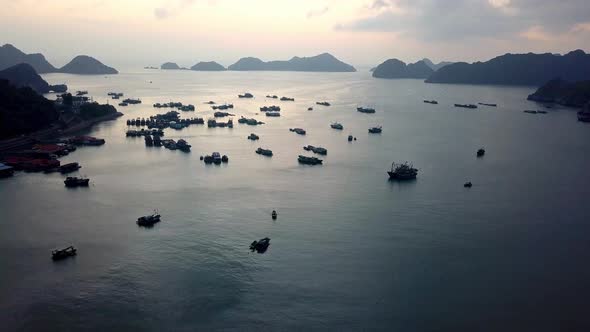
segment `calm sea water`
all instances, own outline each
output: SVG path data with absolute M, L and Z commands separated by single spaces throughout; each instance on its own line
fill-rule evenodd
M 213 73 L 144 71 L 110 76 L 44 75 L 50 83 L 67 83 L 72 90 L 85 89 L 99 102 L 107 102 L 107 91 L 120 91 L 143 100 L 143 104 L 120 109 L 126 116 L 94 127 L 86 133 L 107 139 L 102 147 L 83 147 L 62 159 L 62 163 L 76 161 L 83 166 L 79 173 L 91 178 L 91 187 L 67 190 L 61 174 L 18 174 L 13 178 L 0 180 L 0 319 L 4 330 L 51 331 L 165 331 L 256 330 L 529 331 L 589 330 L 588 301 L 590 294 L 589 236 L 590 158 L 590 126 L 577 122 L 573 110 L 556 108 L 543 115 L 524 114 L 522 110 L 540 108 L 524 99 L 535 88 L 425 84 L 418 80 L 376 80 L 364 72 L 340 74 L 236 72 Z M 233 129 L 192 126 L 179 131 L 166 129 L 166 138 L 184 138 L 193 146 L 192 153 L 145 147 L 142 138 L 125 138 L 126 119 L 157 114 L 152 103 L 174 101 L 196 104 L 198 110 L 181 115 L 209 118 L 213 112 L 203 101 L 235 103 L 233 114 L 259 118 L 267 124 L 253 127 L 236 123 Z M 405 183 L 389 182 L 386 173 L 392 161 L 412 161 L 420 170 L 417 181 Z M 296 159 L 307 143 L 328 148 L 323 167 L 300 166 Z M 78 257 L 55 263 L 50 258 L 50 249 L 72 244 L 79 249 Z M 151 229 L 138 228 L 134 220 L 158 208 L 164 220 Z M 229 164 L 207 167 L 198 157 L 215 151 L 229 155 Z M 250 253 L 248 244 L 267 235 L 272 241 L 266 254 Z M 267 118 L 257 112 L 260 105 L 281 105 L 281 118 Z M 452 103 L 497 102 L 498 108 L 456 109 Z M 263 98 L 267 93 L 295 97 L 295 102 L 282 102 Z M 273 149 L 274 157 L 268 158 L 253 153 L 257 147 Z M 356 106 L 375 106 L 375 115 L 357 113 Z M 382 135 L 368 135 L 368 127 L 383 125 Z M 288 131 L 291 126 L 307 129 L 306 137 Z M 483 145 L 487 152 L 484 158 L 475 158 L 475 151 Z M 262 137 L 256 143 L 245 139 L 252 131 Z M 329 127 L 334 120 L 346 127 L 342 132 Z M 331 108 L 312 105 L 321 99 L 332 103 Z M 245 91 L 257 96 L 250 100 L 236 98 Z M 422 99 L 437 99 L 440 105 L 423 104 Z M 276 222 L 269 217 L 273 208 L 280 213 Z M 347 143 L 348 133 L 357 136 L 357 142 Z M 470 190 L 462 187 L 466 180 L 475 184 Z

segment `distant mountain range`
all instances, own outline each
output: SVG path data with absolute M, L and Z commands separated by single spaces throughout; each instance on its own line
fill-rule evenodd
M 339 60 L 327 52 L 319 55 L 310 57 L 294 57 L 287 61 L 271 61 L 265 62 L 257 58 L 251 57 L 242 58 L 235 63 L 229 66 L 227 70 L 242 71 L 292 71 L 315 72 L 353 72 L 357 71 L 354 67 Z
M 225 67 L 216 62 L 212 61 L 208 62 L 200 62 L 191 67 L 190 69 L 196 71 L 223 71 L 227 70 Z
M 422 59 L 422 61 L 428 66 L 435 71 L 436 71 L 443 67 L 453 63 L 455 62 L 452 62 L 444 61 L 437 64 L 434 64 L 430 59 L 426 58 Z
M 51 91 L 64 92 L 67 90 L 67 86 L 63 85 L 59 85 L 53 86 L 48 84 L 35 70 L 32 66 L 26 63 L 21 63 L 0 71 L 0 79 L 7 80 L 12 85 L 19 88 L 24 87 L 28 87 L 40 94 L 47 93 Z
M 160 67 L 160 69 L 165 70 L 178 70 L 182 69 L 178 66 L 178 64 L 171 62 L 165 62 L 167 63 L 163 63 Z
M 558 78 L 572 82 L 590 79 L 590 55 L 581 50 L 576 50 L 562 56 L 549 53 L 541 54 L 507 54 L 497 57 L 485 62 L 477 62 L 470 64 L 463 62 L 447 65 L 432 74 L 425 82 L 431 83 L 481 84 L 516 85 L 534 85 L 539 86 L 553 79 Z
M 108 74 L 116 74 L 119 72 L 116 69 L 106 66 L 99 61 L 89 56 L 81 55 L 76 57 L 62 68 L 58 69 L 49 63 L 42 54 L 26 54 L 10 44 L 6 44 L 0 47 L 0 71 L 18 64 L 25 63 L 31 65 L 37 73 L 46 73 L 59 72 L 75 74 L 85 74 L 89 75 Z
M 424 79 L 428 77 L 435 71 L 430 67 L 422 60 L 412 64 L 407 64 L 397 59 L 388 59 L 373 70 L 372 76 L 378 78 L 409 78 Z

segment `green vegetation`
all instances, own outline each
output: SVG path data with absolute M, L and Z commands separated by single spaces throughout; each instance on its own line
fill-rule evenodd
M 88 120 L 93 118 L 100 117 L 116 113 L 117 111 L 115 107 L 111 105 L 105 104 L 92 103 L 83 104 L 80 108 L 80 117 L 85 120 Z

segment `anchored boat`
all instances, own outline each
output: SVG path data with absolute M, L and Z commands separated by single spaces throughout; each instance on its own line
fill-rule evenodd
M 408 162 L 398 164 L 394 162 L 391 167 L 391 170 L 387 172 L 389 175 L 390 179 L 401 180 L 405 180 L 416 179 L 418 171 L 418 169 L 414 168 L 412 164 L 406 163 Z

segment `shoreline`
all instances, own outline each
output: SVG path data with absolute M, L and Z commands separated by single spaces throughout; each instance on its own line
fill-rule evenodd
M 124 114 L 120 112 L 115 113 L 83 121 L 80 123 L 64 129 L 60 129 L 56 123 L 51 124 L 49 127 L 32 133 L 26 134 L 20 137 L 12 138 L 0 141 L 0 152 L 5 152 L 18 149 L 35 143 L 40 140 L 54 138 L 66 135 L 70 135 L 76 132 L 89 128 L 98 123 L 106 121 L 114 120 L 124 115 Z

